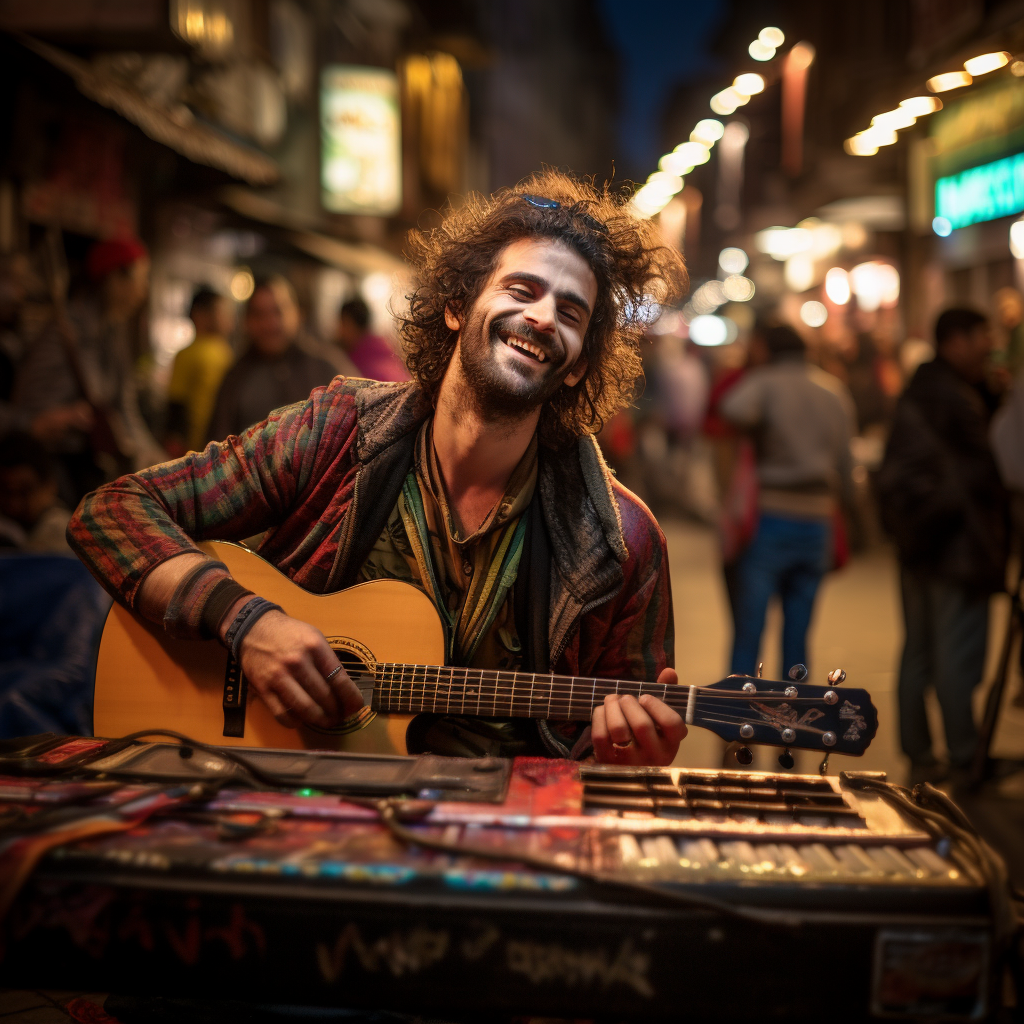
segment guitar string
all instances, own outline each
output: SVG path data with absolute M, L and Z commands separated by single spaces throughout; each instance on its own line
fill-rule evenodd
M 378 686 L 392 688 L 397 685 L 399 689 L 427 684 L 439 687 L 446 681 L 449 687 L 460 687 L 470 696 L 476 696 L 477 692 L 464 689 L 470 686 L 480 687 L 480 701 L 507 693 L 513 693 L 519 687 L 535 689 L 538 683 L 535 677 L 522 673 L 510 680 L 502 680 L 500 676 L 514 673 L 449 666 L 437 666 L 438 672 L 443 672 L 446 678 L 443 682 L 438 673 L 432 681 L 426 674 L 432 667 L 416 667 L 415 672 L 406 676 L 400 663 L 384 663 L 378 666 L 382 672 L 400 670 L 393 678 L 376 678 Z M 591 677 L 573 677 L 543 674 L 541 681 L 542 694 L 555 696 L 579 688 L 582 695 L 587 689 L 614 693 L 625 687 L 624 692 L 641 691 L 645 686 L 665 691 L 667 703 L 677 698 L 680 705 L 685 706 L 689 699 L 689 687 L 681 684 L 662 684 L 646 681 L 611 680 Z M 734 698 L 739 702 L 753 699 L 821 703 L 824 697 L 789 697 L 783 693 L 762 691 L 750 693 L 739 690 L 720 690 L 710 687 L 696 687 L 696 694 L 717 698 Z M 495 678 L 471 678 L 469 673 L 491 673 Z M 847 690 L 848 695 L 856 692 Z

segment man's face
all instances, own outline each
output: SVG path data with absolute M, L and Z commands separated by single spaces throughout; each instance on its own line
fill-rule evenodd
M 16 465 L 0 469 L 0 513 L 20 524 L 24 529 L 31 529 L 47 509 L 55 503 L 57 490 L 55 482 L 42 480 L 34 468 L 28 465 Z
M 251 298 L 246 312 L 245 325 L 250 342 L 260 355 L 271 357 L 283 354 L 298 331 L 298 313 L 286 289 L 271 285 L 257 289 Z
M 459 333 L 455 357 L 480 412 L 494 419 L 520 418 L 543 404 L 564 384 L 575 385 L 585 373 L 584 340 L 597 297 L 597 281 L 587 262 L 576 251 L 553 239 L 522 239 L 508 245 L 499 256 L 497 264 L 470 310 L 460 319 L 447 309 L 446 324 Z
M 959 333 L 948 339 L 942 347 L 940 354 L 963 378 L 973 383 L 981 382 L 984 378 L 993 346 L 992 335 L 988 324 L 980 324 L 970 331 Z

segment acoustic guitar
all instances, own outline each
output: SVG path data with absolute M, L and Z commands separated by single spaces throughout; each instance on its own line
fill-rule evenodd
M 99 646 L 94 701 L 94 734 L 111 738 L 150 728 L 169 728 L 211 744 L 296 749 L 310 747 L 369 753 L 407 753 L 405 737 L 409 722 L 418 712 L 504 718 L 519 717 L 586 721 L 607 693 L 652 694 L 674 707 L 688 723 L 712 730 L 724 739 L 853 755 L 863 754 L 877 730 L 877 712 L 865 690 L 731 676 L 709 686 L 660 685 L 653 683 L 444 666 L 444 637 L 440 619 L 428 596 L 409 584 L 390 580 L 368 582 L 334 594 L 317 596 L 300 588 L 251 550 L 236 544 L 209 541 L 199 546 L 226 564 L 236 581 L 322 631 L 363 696 L 366 706 L 335 730 L 294 730 L 281 725 L 249 688 L 237 664 L 216 641 L 180 641 L 115 603 L 107 618 Z

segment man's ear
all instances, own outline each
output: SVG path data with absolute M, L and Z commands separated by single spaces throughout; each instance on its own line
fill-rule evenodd
M 574 386 L 585 376 L 588 366 L 588 361 L 586 356 L 581 354 L 578 358 L 569 372 L 564 379 L 563 383 L 570 387 Z
M 446 325 L 453 331 L 456 332 L 460 331 L 461 327 L 461 321 L 452 310 L 450 306 L 446 305 L 444 315 Z

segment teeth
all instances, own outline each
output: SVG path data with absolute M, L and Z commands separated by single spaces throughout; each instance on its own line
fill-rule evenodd
M 518 336 L 512 334 L 507 341 L 510 346 L 518 348 L 534 356 L 540 362 L 545 362 L 547 357 L 543 350 Z

